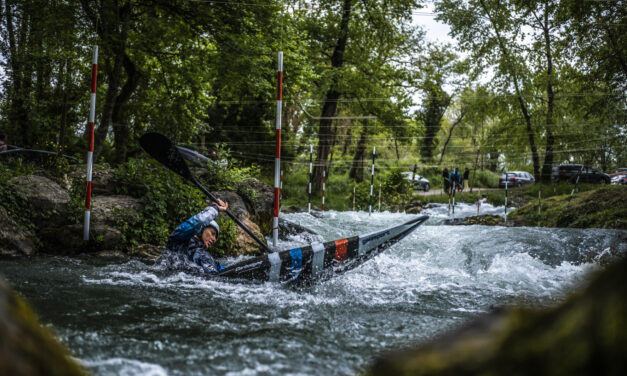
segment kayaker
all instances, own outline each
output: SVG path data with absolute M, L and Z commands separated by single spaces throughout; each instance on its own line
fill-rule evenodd
M 164 255 L 164 259 L 168 262 L 170 268 L 179 269 L 186 269 L 201 273 L 210 274 L 216 273 L 224 268 L 213 257 L 209 252 L 210 247 L 214 244 L 219 235 L 220 229 L 215 219 L 221 211 L 226 211 L 228 208 L 228 204 L 218 199 L 216 203 L 208 206 L 200 212 L 180 224 L 172 233 L 168 239 Z

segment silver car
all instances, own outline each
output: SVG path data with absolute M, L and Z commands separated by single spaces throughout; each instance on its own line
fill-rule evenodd
M 402 173 L 406 180 L 412 183 L 412 174 L 413 176 L 413 189 L 416 190 L 423 190 L 426 192 L 428 192 L 430 188 L 430 181 L 427 179 L 418 174 L 414 174 L 413 172 L 402 172 Z

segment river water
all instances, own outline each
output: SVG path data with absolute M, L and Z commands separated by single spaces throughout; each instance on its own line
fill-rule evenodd
M 309 287 L 297 289 L 270 283 L 259 285 L 240 285 L 203 279 L 195 276 L 167 273 L 157 264 L 131 260 L 107 261 L 84 258 L 49 257 L 0 260 L 0 274 L 33 305 L 43 323 L 52 328 L 67 347 L 94 375 L 339 375 L 354 374 L 365 368 L 377 355 L 427 340 L 496 306 L 522 304 L 541 307 L 557 304 L 571 291 L 585 282 L 589 272 L 602 268 L 600 261 L 607 254 L 625 253 L 625 232 L 611 230 L 523 228 L 441 225 L 448 216 L 446 208 L 439 206 L 423 211 L 432 218 L 403 241 L 352 271 Z M 314 230 L 319 240 L 326 241 L 376 230 L 408 220 L 413 216 L 396 213 L 327 212 L 321 217 L 304 213 L 286 214 L 285 218 Z M 456 216 L 476 215 L 476 207 L 462 204 L 456 208 Z M 502 214 L 504 209 L 483 205 L 482 213 Z M 286 247 L 303 243 L 303 239 L 296 236 L 281 244 Z

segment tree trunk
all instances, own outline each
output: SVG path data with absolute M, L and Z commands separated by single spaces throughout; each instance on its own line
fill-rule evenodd
M 363 130 L 358 143 L 349 174 L 349 178 L 359 183 L 364 180 L 364 164 L 365 150 L 367 142 L 367 120 L 364 120 L 364 125 Z
M 547 62 L 547 103 L 546 126 L 546 146 L 544 162 L 541 177 L 541 181 L 545 183 L 550 183 L 552 178 L 553 152 L 554 139 L 552 129 L 554 122 L 553 114 L 554 110 L 554 95 L 552 81 L 553 83 L 553 67 L 551 46 L 550 33 L 548 22 L 548 10 L 546 4 L 545 6 L 543 30 L 546 50 L 545 51 Z
M 138 86 L 141 75 L 137 70 L 134 64 L 126 54 L 124 56 L 124 66 L 127 74 L 127 78 L 125 83 L 116 99 L 112 112 L 112 116 L 116 156 L 116 163 L 121 164 L 125 162 L 127 158 L 128 149 L 128 143 L 130 135 L 130 125 L 126 120 L 124 114 L 124 106 L 128 101 L 132 94 Z
M 99 126 L 95 129 L 94 138 L 94 148 L 93 159 L 97 160 L 102 151 L 109 129 L 112 119 L 112 115 L 119 88 L 121 82 L 122 70 L 124 62 L 127 39 L 132 7 L 130 3 L 123 5 L 119 10 L 119 18 L 114 26 L 108 25 L 109 29 L 105 32 L 103 28 L 99 28 L 100 38 L 109 40 L 111 44 L 111 52 L 113 56 L 113 66 L 105 64 L 107 71 L 108 80 L 107 82 L 108 86 Z M 116 32 L 119 28 L 119 33 Z
M 331 128 L 332 120 L 330 118 L 335 116 L 337 108 L 338 99 L 340 98 L 340 94 L 337 88 L 337 78 L 334 77 L 330 88 L 326 94 L 321 116 L 318 135 L 319 139 L 315 165 L 313 173 L 313 184 L 316 189 L 321 188 L 323 170 L 326 166 L 331 145 L 333 142 L 333 136 Z M 345 49 L 348 39 L 350 15 L 351 13 L 352 0 L 344 0 L 341 20 L 340 23 L 340 34 L 333 52 L 331 59 L 331 68 L 335 69 L 343 67 Z
M 466 111 L 462 110 L 460 114 L 460 115 L 451 126 L 449 130 L 448 136 L 444 144 L 438 164 L 439 165 L 443 164 L 442 163 L 443 157 L 446 151 L 447 146 L 451 139 L 454 128 L 459 124 L 460 124 L 466 113 Z
M 531 116 L 529 115 L 527 107 L 522 96 L 517 72 L 513 69 L 509 72 L 512 77 L 513 82 L 515 87 L 516 95 L 523 117 L 525 120 L 526 128 L 533 160 L 534 176 L 539 176 L 540 170 L 540 165 L 538 153 L 535 143 L 535 138 L 532 127 L 531 120 Z M 488 17 L 497 37 L 499 48 L 501 52 L 510 66 L 514 66 L 512 60 L 500 34 L 500 31 L 487 9 L 484 0 L 479 0 L 482 6 L 484 11 Z

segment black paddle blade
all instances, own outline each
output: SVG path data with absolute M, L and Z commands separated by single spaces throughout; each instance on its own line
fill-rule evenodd
M 165 136 L 161 134 L 153 132 L 149 132 L 141 136 L 139 142 L 142 148 L 155 159 L 176 173 L 189 180 L 194 180 L 193 176 L 176 146 Z

